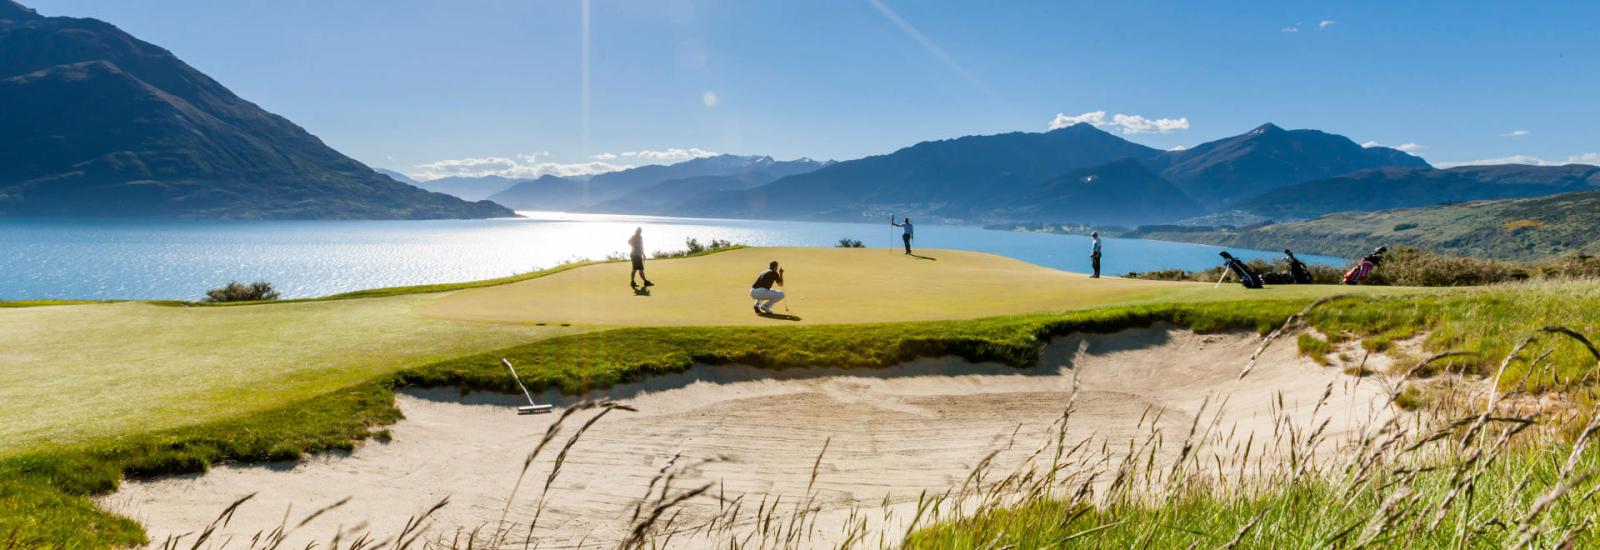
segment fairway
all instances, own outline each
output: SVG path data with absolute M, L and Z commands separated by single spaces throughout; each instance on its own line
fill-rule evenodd
M 72 444 L 93 438 L 181 426 L 249 413 L 347 386 L 382 373 L 480 351 L 509 346 L 574 330 L 555 327 L 495 326 L 421 318 L 409 312 L 412 305 L 428 297 L 417 295 L 374 299 L 274 304 L 233 307 L 169 307 L 138 303 L 99 304 L 0 309 L 0 453 L 43 444 Z
M 797 320 L 754 315 L 748 292 L 753 282 L 773 259 L 786 269 L 786 300 L 775 308 L 806 323 L 850 323 L 961 319 L 1021 313 L 1064 310 L 1153 298 L 1208 285 L 1109 278 L 1094 280 L 1085 275 L 1059 271 L 992 254 L 950 250 L 923 250 L 916 257 L 879 249 L 747 248 L 695 258 L 647 262 L 647 272 L 656 285 L 648 295 L 638 295 L 628 287 L 629 264 L 620 262 L 587 267 L 529 281 L 457 292 L 418 308 L 422 315 L 441 318 L 501 322 L 563 322 L 592 325 L 715 325 L 782 324 Z

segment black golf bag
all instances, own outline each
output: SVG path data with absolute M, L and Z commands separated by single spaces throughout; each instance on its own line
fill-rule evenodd
M 1262 281 L 1266 284 L 1278 285 L 1299 284 L 1312 284 L 1312 277 L 1309 270 L 1305 264 L 1297 259 L 1290 250 L 1286 249 L 1284 260 L 1289 266 L 1289 272 L 1281 272 L 1265 273 L 1261 275 Z
M 1263 287 L 1263 282 L 1260 276 L 1253 271 L 1243 262 L 1225 251 L 1218 253 L 1224 260 L 1224 266 L 1239 278 L 1241 284 L 1248 289 L 1259 289 Z

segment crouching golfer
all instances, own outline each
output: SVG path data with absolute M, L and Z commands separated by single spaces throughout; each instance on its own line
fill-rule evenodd
M 784 283 L 783 278 L 783 271 L 776 260 L 769 263 L 769 269 L 761 274 L 750 289 L 750 297 L 756 301 L 754 309 L 757 314 L 771 314 L 773 305 L 782 300 L 785 296 L 782 291 L 773 289 L 774 284 L 781 287 Z

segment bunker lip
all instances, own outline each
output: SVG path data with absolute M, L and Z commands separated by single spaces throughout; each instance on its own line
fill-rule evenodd
M 1078 388 L 1066 438 L 1125 445 L 1158 429 L 1166 441 L 1181 441 L 1203 408 L 1206 422 L 1226 396 L 1216 426 L 1240 439 L 1252 434 L 1264 441 L 1284 417 L 1308 427 L 1327 421 L 1325 453 L 1390 414 L 1381 384 L 1350 377 L 1297 356 L 1292 344 L 1276 343 L 1246 379 L 1237 377 L 1261 340 L 1248 333 L 1206 335 L 1160 326 L 1107 334 L 1060 337 L 1047 346 L 1039 366 L 1023 369 L 944 358 L 921 359 L 884 369 L 760 369 L 742 366 L 697 366 L 686 372 L 659 375 L 584 396 L 610 398 L 639 409 L 637 413 L 615 412 L 600 420 L 574 445 L 549 493 L 536 535 L 542 546 L 615 545 L 627 528 L 629 514 L 654 477 L 676 456 L 678 465 L 710 461 L 682 473 L 674 486 L 687 488 L 709 483 L 729 500 L 742 495 L 749 506 L 781 497 L 788 507 L 805 495 L 814 466 L 817 514 L 809 545 L 837 544 L 854 508 L 878 532 L 901 533 L 920 492 L 938 493 L 957 486 L 991 453 L 996 471 L 1008 471 L 1051 438 L 1076 384 Z M 521 396 L 458 392 L 445 388 L 405 392 L 398 398 L 407 418 L 392 427 L 393 441 L 276 467 L 220 467 L 207 474 L 133 483 L 99 501 L 146 524 L 153 542 L 205 528 L 227 505 L 245 494 L 258 494 L 236 512 L 223 534 L 239 542 L 285 523 L 292 527 L 314 511 L 350 496 L 350 503 L 324 513 L 292 533 L 287 545 L 324 544 L 336 535 L 363 532 L 392 537 L 413 516 L 448 495 L 451 503 L 435 516 L 430 533 L 449 538 L 456 528 L 495 527 L 523 461 L 556 415 L 517 416 Z M 533 464 L 508 516 L 525 530 L 554 457 L 549 451 Z M 717 514 L 721 503 L 705 496 L 685 503 L 679 525 L 689 526 Z M 548 393 L 535 398 L 557 404 L 557 415 L 579 398 Z M 688 548 L 710 542 L 686 533 L 672 541 Z M 559 448 L 579 422 L 574 422 L 553 442 Z M 1330 387 L 1333 396 L 1318 410 L 1315 404 Z M 1178 446 L 1172 445 L 1159 458 L 1170 459 Z M 886 499 L 893 514 L 876 512 Z M 1272 410 L 1281 393 L 1285 410 Z
M 629 265 L 618 262 L 591 265 L 525 281 L 453 292 L 416 307 L 418 314 L 438 318 L 509 323 L 563 323 L 610 326 L 753 325 L 792 324 L 794 319 L 752 315 L 749 288 L 771 260 L 780 261 L 786 270 L 785 300 L 776 308 L 808 324 L 944 320 L 1075 309 L 1139 299 L 1166 292 L 1198 287 L 1194 284 L 1110 278 L 1093 280 L 1082 274 L 1064 272 L 997 255 L 957 250 L 928 250 L 919 252 L 938 261 L 925 261 L 876 249 L 782 248 L 746 248 L 693 258 L 646 262 L 646 271 L 656 284 L 646 293 L 636 293 L 627 286 Z

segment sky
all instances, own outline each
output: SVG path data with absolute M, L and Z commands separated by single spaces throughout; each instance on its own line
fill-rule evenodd
M 172 52 L 245 98 L 304 127 L 337 149 L 367 164 L 418 176 L 579 174 L 721 153 L 844 160 L 893 151 L 920 141 L 1015 131 L 1045 131 L 1053 126 L 1082 120 L 1151 147 L 1171 149 L 1242 133 L 1265 122 L 1342 134 L 1360 143 L 1400 147 L 1437 165 L 1495 161 L 1600 163 L 1600 55 L 1600 2 L 1342 2 L 1308 1 L 1258 2 L 952 2 L 928 0 L 380 0 L 219 2 L 208 0 L 23 0 L 43 14 L 101 18 Z

